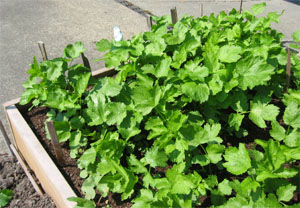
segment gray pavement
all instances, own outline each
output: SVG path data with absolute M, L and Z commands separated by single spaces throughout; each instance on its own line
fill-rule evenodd
M 49 58 L 61 56 L 64 48 L 67 44 L 82 40 L 87 50 L 84 54 L 91 60 L 98 58 L 104 55 L 96 51 L 95 42 L 103 38 L 112 39 L 112 29 L 114 25 L 119 26 L 124 34 L 124 38 L 127 39 L 139 32 L 147 31 L 146 18 L 135 12 L 112 0 L 70 0 L 66 1 L 58 0 L 0 0 L 0 102 L 1 104 L 12 99 L 19 97 L 23 91 L 22 83 L 29 77 L 26 73 L 34 55 L 40 60 L 42 59 L 36 42 L 42 39 L 45 43 Z M 200 3 L 203 4 L 204 15 L 208 15 L 212 12 L 217 13 L 222 10 L 230 10 L 233 8 L 239 8 L 239 0 L 146 0 L 126 0 L 156 15 L 164 15 L 170 13 L 170 8 L 176 6 L 178 11 L 178 15 L 187 14 L 192 15 L 196 17 L 200 15 Z M 274 24 L 274 27 L 286 35 L 285 39 L 289 39 L 292 32 L 300 29 L 300 8 L 297 4 L 286 1 L 276 0 L 269 0 L 267 3 L 267 9 L 265 13 L 269 11 L 285 11 L 281 18 L 281 24 Z M 243 8 L 248 9 L 254 4 L 262 1 L 257 1 L 246 0 L 243 4 Z M 2 135 L 0 132 L 0 153 L 8 151 L 4 144 Z M 90 61 L 92 69 L 102 68 L 104 63 Z M 0 117 L 8 130 L 8 125 L 5 119 L 4 113 L 1 107 L 0 113 Z M 296 2 L 300 0 L 290 0 Z
M 191 15 L 195 17 L 200 17 L 200 4 L 204 5 L 203 6 L 203 15 L 209 15 L 212 13 L 218 14 L 220 11 L 227 10 L 229 11 L 233 8 L 240 9 L 240 0 L 127 0 L 130 2 L 142 8 L 142 9 L 150 11 L 152 14 L 160 16 L 166 14 L 170 14 L 170 9 L 175 6 L 177 8 L 178 16 L 185 14 Z M 254 4 L 264 2 L 267 4 L 266 9 L 262 16 L 274 11 L 280 13 L 285 10 L 284 14 L 280 18 L 280 24 L 275 23 L 271 26 L 285 35 L 285 40 L 291 40 L 291 34 L 296 30 L 300 30 L 300 0 L 292 0 L 288 1 L 280 0 L 269 0 L 265 1 L 257 0 L 243 0 L 243 9 L 251 10 L 249 9 Z

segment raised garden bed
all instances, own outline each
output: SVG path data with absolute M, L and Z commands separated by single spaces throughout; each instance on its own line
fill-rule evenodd
M 13 100 L 3 104 L 7 119 L 10 125 L 14 140 L 13 142 L 22 158 L 32 170 L 42 186 L 44 190 L 54 201 L 57 207 L 68 208 L 74 207 L 75 203 L 68 201 L 67 198 L 72 197 L 83 196 L 80 191 L 80 187 L 82 184 L 82 180 L 80 180 L 79 171 L 76 164 L 76 160 L 69 157 L 69 151 L 63 148 L 64 156 L 64 164 L 60 165 L 56 158 L 55 152 L 50 140 L 46 138 L 45 128 L 44 124 L 47 118 L 46 114 L 49 110 L 43 107 L 39 108 L 35 108 L 31 111 L 28 111 L 29 105 L 24 105 L 26 106 L 19 105 L 19 99 Z M 112 69 L 103 68 L 99 70 L 93 71 L 92 75 L 96 78 L 113 75 L 116 72 Z
M 99 51 L 108 51 L 104 57 L 107 67 L 115 69 L 118 73 L 114 77 L 92 78 L 89 68 L 79 65 L 71 65 L 72 61 L 83 53 L 84 49 L 80 42 L 67 46 L 63 57 L 38 64 L 35 58 L 29 72 L 30 78 L 24 85 L 26 90 L 21 97 L 20 104 L 25 105 L 29 103 L 34 106 L 29 113 L 22 111 L 31 126 L 35 126 L 37 135 L 45 138 L 38 142 L 36 138 L 30 140 L 34 135 L 28 126 L 25 134 L 25 120 L 20 118 L 20 105 L 7 105 L 6 109 L 16 140 L 16 144 L 40 180 L 48 180 L 43 186 L 58 205 L 63 207 L 74 206 L 65 199 L 71 197 L 71 201 L 77 202 L 77 207 L 109 206 L 114 207 L 201 207 L 205 206 L 230 207 L 238 206 L 265 207 L 297 206 L 299 190 L 300 130 L 300 88 L 300 61 L 296 54 L 283 48 L 281 44 L 282 35 L 269 27 L 272 20 L 278 22 L 279 14 L 269 13 L 267 17 L 256 18 L 265 8 L 265 3 L 252 6 L 252 12 L 246 10 L 241 14 L 234 9 L 228 14 L 222 12 L 217 16 L 203 17 L 196 19 L 185 17 L 175 24 L 170 17 L 154 18 L 156 23 L 149 32 L 136 35 L 132 40 L 110 41 L 103 39 L 96 44 Z M 47 131 L 42 127 L 45 119 L 53 121 L 58 139 L 63 145 L 64 161 L 57 162 L 60 172 L 42 148 L 42 144 L 47 146 Z M 73 191 L 62 175 L 67 176 L 76 179 L 69 183 L 74 187 Z M 293 33 L 294 41 L 300 42 L 300 31 Z M 61 187 L 58 182 L 67 186 L 62 193 L 57 193 Z M 48 179 L 46 175 L 53 172 L 56 179 Z M 10 116 L 18 115 L 18 119 L 13 120 Z M 298 45 L 288 45 L 297 49 Z M 43 161 L 33 161 L 39 157 Z

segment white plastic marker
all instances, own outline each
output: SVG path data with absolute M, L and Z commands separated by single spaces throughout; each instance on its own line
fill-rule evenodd
M 116 26 L 114 26 L 113 30 L 114 36 L 114 40 L 117 41 L 123 40 L 123 35 L 120 29 Z

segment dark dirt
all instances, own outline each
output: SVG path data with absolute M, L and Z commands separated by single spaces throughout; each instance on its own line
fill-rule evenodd
M 20 165 L 17 161 L 13 156 L 9 156 L 6 154 L 0 154 L 0 189 L 8 189 L 13 190 L 14 195 L 10 203 L 4 207 L 13 208 L 54 208 L 56 207 L 54 203 L 49 196 L 45 195 L 44 197 L 40 197 L 36 192 L 24 172 Z

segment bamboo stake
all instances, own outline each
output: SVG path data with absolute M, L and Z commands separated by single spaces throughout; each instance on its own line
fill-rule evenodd
M 286 74 L 286 91 L 287 93 L 290 86 L 291 72 L 291 62 L 290 53 L 290 49 L 291 48 L 287 47 L 288 56 L 287 59 Z
M 175 6 L 174 8 L 171 9 L 171 13 L 172 21 L 173 24 L 176 24 L 178 20 L 177 10 Z
M 243 0 L 240 0 L 240 8 L 239 12 L 241 13 L 242 12 Z
M 83 54 L 85 53 L 81 53 L 81 57 L 83 61 L 83 65 L 88 68 L 91 69 L 89 61 L 85 55 Z
M 57 134 L 54 126 L 53 121 L 50 121 L 46 122 L 48 130 L 50 134 L 52 144 L 54 148 L 56 156 L 57 156 L 58 162 L 61 164 L 59 165 L 63 165 L 64 161 L 63 159 L 63 155 L 60 144 L 59 145 Z
M 201 2 L 200 7 L 200 15 L 202 18 L 203 14 L 203 4 Z
M 44 61 L 47 60 L 48 60 L 47 53 L 46 51 L 44 42 L 40 41 L 38 41 L 38 45 L 42 55 Z
M 153 23 L 152 20 L 152 16 L 148 16 L 146 17 L 147 19 L 147 24 L 150 31 L 151 31 Z

